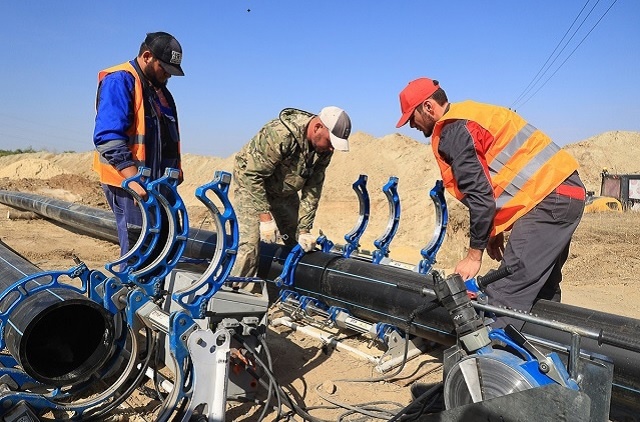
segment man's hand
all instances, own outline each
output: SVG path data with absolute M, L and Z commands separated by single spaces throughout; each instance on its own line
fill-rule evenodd
M 468 280 L 476 276 L 480 269 L 482 262 L 482 256 L 483 252 L 482 250 L 474 249 L 470 248 L 468 252 L 466 257 L 458 263 L 454 271 L 456 273 L 460 275 L 464 280 Z
M 138 194 L 143 200 L 146 200 L 148 193 L 137 181 L 133 181 L 129 183 L 128 187 Z M 134 166 L 130 166 L 120 170 L 121 175 L 126 179 L 136 176 L 138 172 L 138 168 Z
M 279 235 L 279 231 L 276 222 L 272 219 L 266 221 L 260 221 L 259 229 L 260 231 L 260 241 L 267 243 L 276 243 L 278 239 Z
M 301 247 L 305 252 L 309 252 L 315 248 L 317 237 L 310 233 L 306 232 L 300 232 L 298 238 L 298 242 Z
M 502 261 L 504 250 L 505 250 L 504 243 L 504 236 L 502 232 L 494 237 L 490 237 L 487 247 L 487 253 L 491 259 L 498 261 Z
M 133 181 L 129 183 L 129 188 L 130 188 L 136 192 L 143 200 L 146 200 L 148 195 L 147 191 L 138 183 L 134 181 Z

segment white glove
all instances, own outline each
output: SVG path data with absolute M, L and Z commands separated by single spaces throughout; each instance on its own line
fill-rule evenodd
M 259 229 L 260 231 L 260 241 L 267 243 L 276 243 L 278 239 L 279 235 L 279 231 L 276 222 L 272 219 L 268 221 L 260 221 Z
M 298 237 L 298 243 L 305 252 L 309 252 L 315 248 L 317 237 L 310 233 L 300 233 Z

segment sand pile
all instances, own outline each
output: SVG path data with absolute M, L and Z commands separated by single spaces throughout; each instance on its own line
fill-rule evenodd
M 50 179 L 51 177 L 71 173 L 63 168 L 62 168 L 45 159 L 33 158 L 23 159 L 2 167 L 0 170 L 0 178 L 19 179 L 23 179 L 27 178 L 32 179 Z

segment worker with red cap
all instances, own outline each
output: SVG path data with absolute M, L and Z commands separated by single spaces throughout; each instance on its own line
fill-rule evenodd
M 578 163 L 570 154 L 553 143 L 549 137 L 534 127 L 513 111 L 503 107 L 469 101 L 449 103 L 447 96 L 437 80 L 420 78 L 410 82 L 400 93 L 401 117 L 396 127 L 408 124 L 431 139 L 431 145 L 447 191 L 463 203 L 470 211 L 469 247 L 466 256 L 457 264 L 454 271 L 466 279 L 474 278 L 480 270 L 485 249 L 489 257 L 514 270 L 513 274 L 488 286 L 486 291 L 490 304 L 529 312 L 537 299 L 560 300 L 561 270 L 568 256 L 570 241 L 584 211 L 585 189 L 577 172 Z M 498 315 L 493 327 L 501 327 L 511 324 L 521 329 L 523 322 Z M 504 233 L 510 231 L 506 245 Z

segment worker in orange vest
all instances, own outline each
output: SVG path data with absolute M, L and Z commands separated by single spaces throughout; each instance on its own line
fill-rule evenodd
M 397 124 L 398 128 L 408 123 L 431 139 L 432 149 L 440 169 L 446 189 L 470 210 L 470 244 L 466 255 L 456 266 L 454 271 L 466 279 L 474 278 L 480 270 L 485 249 L 489 257 L 514 270 L 513 274 L 488 286 L 486 290 L 490 304 L 529 312 L 538 299 L 560 301 L 561 270 L 568 256 L 570 241 L 584 211 L 585 189 L 577 171 L 579 165 L 571 155 L 553 143 L 549 137 L 507 108 L 470 101 L 450 104 L 445 92 L 436 80 L 420 78 L 410 82 L 400 93 L 401 117 Z M 520 329 L 524 322 L 498 315 L 493 327 L 502 327 L 509 323 Z M 505 246 L 504 237 L 506 231 L 511 231 Z
M 135 200 L 122 186 L 123 180 L 136 175 L 140 166 L 148 167 L 151 171 L 150 181 L 162 177 L 166 168 L 181 168 L 180 140 L 177 111 L 173 97 L 167 88 L 167 82 L 173 76 L 183 76 L 181 46 L 173 36 L 165 32 L 155 32 L 147 34 L 139 49 L 137 57 L 129 61 L 106 69 L 99 72 L 94 135 L 93 139 L 95 148 L 93 163 L 93 168 L 98 174 L 106 198 L 115 216 L 120 246 L 122 255 L 128 252 L 135 242 L 138 234 L 131 231 L 131 226 L 142 227 L 142 213 Z M 134 182 L 129 185 L 144 200 L 148 194 L 142 186 Z M 163 224 L 162 233 L 166 238 L 166 231 Z

